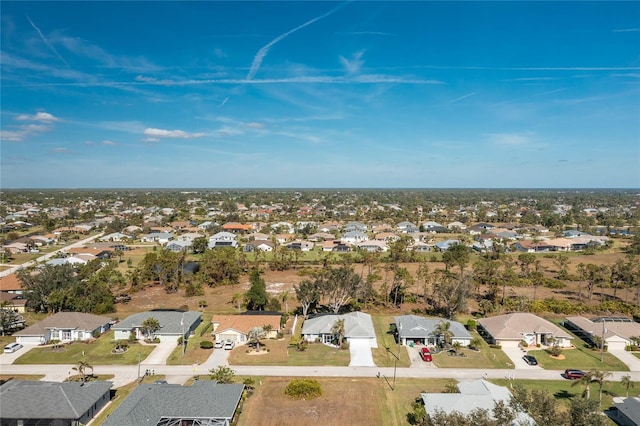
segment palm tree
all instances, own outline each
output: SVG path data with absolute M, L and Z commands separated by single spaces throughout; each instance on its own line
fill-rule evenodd
M 594 371 L 588 371 L 590 372 L 585 372 L 584 376 L 583 376 L 578 380 L 574 381 L 571 386 L 577 386 L 579 385 L 584 386 L 583 394 L 582 395 L 584 398 L 589 399 L 590 397 L 590 386 L 593 379 L 593 377 Z
M 599 402 L 601 405 L 602 395 L 602 390 L 603 386 L 606 381 L 606 378 L 612 375 L 610 372 L 595 370 L 591 372 L 593 373 L 592 380 L 598 383 L 599 389 Z
M 72 369 L 78 372 L 82 377 L 82 381 L 85 382 L 87 377 L 86 370 L 87 368 L 91 369 L 91 373 L 93 374 L 93 368 L 88 362 L 84 361 L 80 360 L 82 361 L 79 361 L 76 367 L 72 367 Z
M 336 320 L 331 329 L 332 334 L 336 337 L 338 347 L 340 348 L 341 346 L 345 331 L 344 323 L 344 319 L 338 319 L 340 320 Z
M 450 329 L 450 322 L 441 320 L 436 326 L 433 332 L 434 335 L 441 337 L 445 344 L 445 347 L 449 347 L 451 343 L 451 340 L 454 334 Z
M 285 307 L 285 313 L 288 314 L 288 307 L 289 291 L 285 291 L 280 294 L 280 300 L 284 303 Z
M 629 394 L 629 388 L 634 388 L 634 383 L 631 379 L 631 376 L 628 374 L 621 378 L 621 382 L 622 384 L 626 389 L 626 395 L 628 398 Z

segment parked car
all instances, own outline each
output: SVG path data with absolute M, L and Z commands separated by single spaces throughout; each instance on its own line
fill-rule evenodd
M 232 341 L 226 341 L 224 345 L 224 349 L 227 350 L 231 350 L 235 347 L 235 343 Z
M 8 344 L 5 346 L 4 347 L 4 353 L 13 353 L 17 351 L 23 347 L 23 345 L 16 342 Z
M 425 347 L 421 347 L 419 351 L 420 357 L 426 362 L 432 362 L 432 355 L 430 352 L 429 348 Z
M 223 348 L 223 342 L 221 341 L 216 341 L 214 345 L 214 348 L 218 349 Z
M 529 355 L 524 355 L 523 358 L 525 362 L 529 365 L 538 365 L 537 359 L 533 356 Z
M 580 379 L 585 376 L 586 373 L 584 371 L 575 369 L 568 369 L 564 371 L 563 377 L 566 379 L 573 380 Z
M 169 383 L 165 380 L 156 380 L 154 383 L 154 384 L 159 385 L 163 384 L 167 384 Z

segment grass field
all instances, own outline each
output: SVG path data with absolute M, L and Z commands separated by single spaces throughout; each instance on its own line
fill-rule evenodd
M 465 348 L 461 349 L 461 353 L 465 355 L 464 357 L 456 356 L 452 356 L 446 351 L 441 352 L 433 356 L 433 361 L 436 366 L 443 368 L 488 368 L 511 369 L 515 367 L 506 354 L 502 350 L 490 348 L 483 339 L 479 351 L 475 351 Z M 477 332 L 471 332 L 473 337 L 477 336 Z
M 300 366 L 327 365 L 325 366 L 348 366 L 350 361 L 350 354 L 348 350 L 342 350 L 318 343 L 313 343 L 308 345 L 306 350 L 302 352 L 297 351 L 295 347 L 289 344 L 289 339 L 283 339 L 275 340 L 271 339 L 262 341 L 263 344 L 259 355 L 252 349 L 246 346 L 241 346 L 233 349 L 228 360 L 231 365 L 277 365 Z M 270 352 L 264 352 L 267 348 Z
M 528 351 L 528 354 L 535 356 L 540 366 L 545 369 L 560 370 L 571 368 L 586 370 L 593 370 L 591 369 L 604 370 L 629 371 L 629 368 L 616 357 L 611 354 L 605 352 L 603 362 L 600 361 L 600 352 L 584 347 L 580 341 L 575 349 L 566 349 L 562 350 L 563 359 L 552 358 L 545 350 L 536 350 Z
M 76 342 L 70 344 L 64 345 L 59 349 L 55 349 L 51 346 L 34 348 L 17 359 L 13 364 L 75 364 L 82 360 L 92 365 L 132 365 L 137 363 L 139 358 L 143 360 L 152 352 L 155 346 L 137 344 L 137 343 L 130 344 L 128 351 L 122 354 L 112 354 L 111 351 L 114 348 L 113 331 L 105 334 L 98 339 L 90 343 Z
M 212 353 L 213 349 L 204 349 L 200 348 L 200 342 L 205 341 L 213 342 L 211 334 L 211 323 L 212 313 L 203 313 L 202 317 L 202 321 L 196 329 L 193 335 L 188 338 L 184 355 L 182 355 L 182 345 L 178 345 L 169 356 L 165 362 L 169 365 L 188 365 L 196 363 L 196 362 L 200 364 L 206 361 Z
M 409 367 L 411 364 L 407 351 L 402 348 L 398 347 L 394 336 L 391 332 L 391 325 L 395 323 L 393 316 L 381 315 L 372 315 L 372 319 L 378 343 L 378 348 L 371 349 L 374 362 L 377 366 L 382 367 L 394 366 L 394 364 L 397 360 L 397 367 Z M 394 354 L 399 356 L 398 361 Z
M 371 378 L 318 378 L 324 395 L 314 400 L 292 400 L 285 396 L 284 389 L 292 378 L 282 378 L 268 377 L 255 384 L 255 393 L 245 401 L 238 425 L 242 426 L 258 424 L 266 426 L 285 425 L 316 425 L 320 424 L 328 426 L 339 425 L 396 425 L 407 424 L 406 416 L 411 410 L 411 403 L 419 396 L 420 392 L 442 392 L 452 380 L 442 379 L 398 379 L 393 391 L 383 379 Z

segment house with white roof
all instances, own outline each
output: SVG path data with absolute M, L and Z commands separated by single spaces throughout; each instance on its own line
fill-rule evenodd
M 378 347 L 374 328 L 371 316 L 368 314 L 360 312 L 353 312 L 345 314 L 339 315 L 334 314 L 320 315 L 305 320 L 302 327 L 302 335 L 305 340 L 312 342 L 319 341 L 325 344 L 332 344 L 335 340 L 335 334 L 331 331 L 337 320 L 344 320 L 344 328 L 345 332 L 344 336 L 348 342 L 356 344 L 357 341 L 374 348 Z

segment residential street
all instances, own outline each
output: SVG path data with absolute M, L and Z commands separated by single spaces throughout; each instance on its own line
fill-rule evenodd
M 430 369 L 399 368 L 395 369 L 396 377 L 427 378 L 479 379 L 484 377 L 493 378 L 528 379 L 545 380 L 560 380 L 562 371 L 535 369 L 460 369 L 438 368 Z M 374 377 L 378 375 L 389 377 L 394 377 L 394 367 L 335 367 L 319 366 L 301 367 L 279 366 L 230 366 L 239 375 L 250 375 L 300 377 L 308 376 L 323 377 Z M 139 369 L 137 365 L 129 366 L 122 366 L 100 365 L 94 366 L 94 374 L 111 374 L 115 376 L 113 380 L 115 388 L 133 381 L 148 369 L 153 370 L 156 375 L 165 375 L 171 377 L 181 377 L 185 378 L 199 374 L 206 374 L 213 365 L 201 365 L 169 366 L 162 364 L 146 364 Z M 1 374 L 45 374 L 44 380 L 61 381 L 73 373 L 72 365 L 1 365 L 0 370 Z M 633 381 L 640 381 L 640 372 L 613 372 L 610 381 L 619 381 L 625 374 L 630 374 Z

